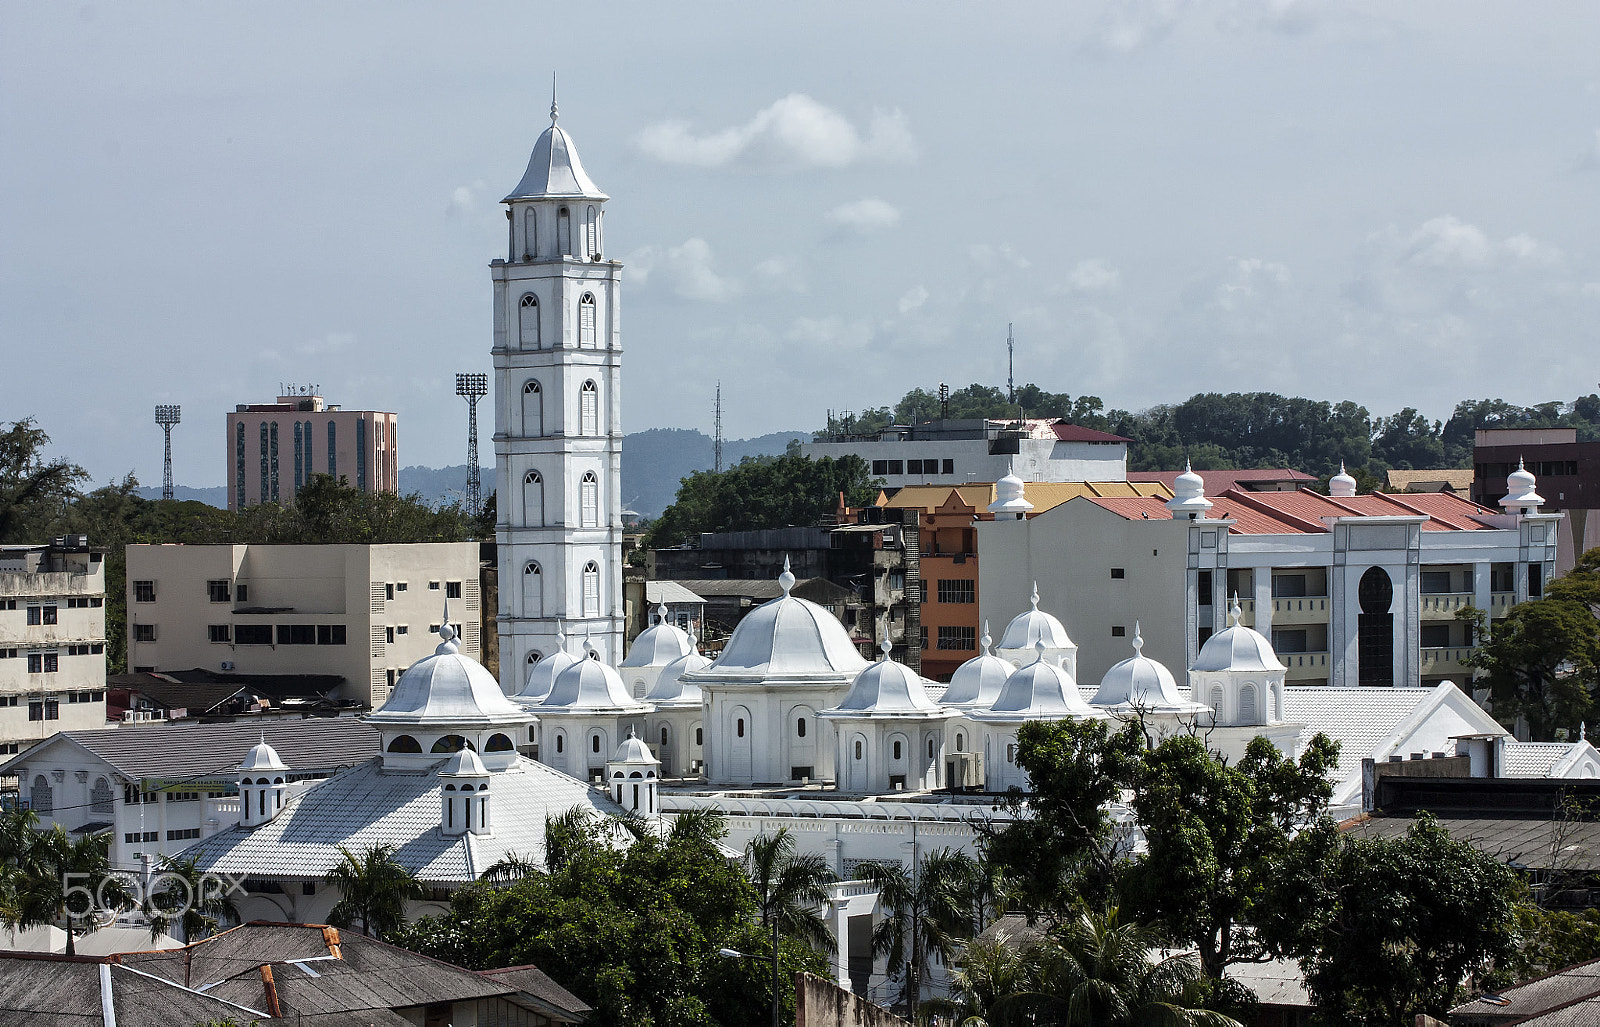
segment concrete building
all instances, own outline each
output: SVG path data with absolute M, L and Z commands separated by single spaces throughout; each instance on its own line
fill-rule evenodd
M 59 731 L 104 727 L 106 717 L 105 588 L 103 553 L 89 548 L 86 536 L 66 536 L 46 545 L 0 546 L 0 755 L 17 753 Z
M 267 501 L 292 507 L 296 493 L 316 474 L 327 474 L 362 492 L 398 492 L 397 413 L 377 411 L 346 411 L 307 389 L 280 396 L 271 404 L 240 404 L 227 417 L 226 443 L 229 509 L 235 511 Z
M 1565 512 L 1567 522 L 1559 528 L 1554 574 L 1565 574 L 1583 552 L 1600 545 L 1600 441 L 1578 442 L 1576 428 L 1552 428 L 1544 429 L 1481 429 L 1475 432 L 1474 464 L 1471 492 L 1472 501 L 1493 508 L 1506 494 L 1508 477 L 1521 465 L 1538 477 L 1546 510 Z
M 196 668 L 253 675 L 338 675 L 344 679 L 334 695 L 370 707 L 381 706 L 402 671 L 431 652 L 446 601 L 461 633 L 462 650 L 481 659 L 478 542 L 383 545 L 131 545 L 127 546 L 127 593 L 129 664 L 134 671 L 182 671 Z
M 1202 475 L 1190 474 L 1173 500 L 1082 497 L 1030 520 L 978 522 L 978 547 L 985 570 L 980 584 L 979 611 L 997 624 L 1023 611 L 1035 582 L 1046 607 L 1062 610 L 1078 644 L 1080 680 L 1093 682 L 1125 656 L 1136 620 L 1142 621 L 1153 657 L 1172 666 L 1191 666 L 1209 635 L 1225 626 L 1228 596 L 1239 594 L 1245 624 L 1267 635 L 1286 664 L 1290 684 L 1417 686 L 1472 679 L 1462 662 L 1473 642 L 1455 612 L 1470 605 L 1502 618 L 1513 604 L 1540 593 L 1554 566 L 1557 514 L 1538 513 L 1538 504 L 1492 509 L 1447 493 L 1355 496 L 1353 478 L 1335 476 L 1332 497 L 1308 491 L 1251 493 L 1236 489 L 1207 500 Z
M 934 420 L 913 426 L 895 425 L 869 435 L 832 437 L 802 445 L 801 454 L 811 458 L 856 456 L 866 461 L 873 476 L 883 478 L 890 487 L 920 484 L 951 485 L 996 481 L 1009 472 L 1031 481 L 1126 481 L 1127 439 L 1057 419 L 993 420 Z

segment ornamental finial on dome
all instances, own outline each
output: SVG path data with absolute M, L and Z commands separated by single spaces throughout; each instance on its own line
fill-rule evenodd
M 1040 599 L 1036 580 L 1033 585 L 1030 601 L 1033 610 L 1037 611 Z
M 980 641 L 984 654 L 991 654 L 993 641 L 990 630 L 988 621 L 986 618 L 983 625 L 983 632 Z
M 880 660 L 886 662 L 889 660 L 893 646 L 888 634 L 887 628 L 885 628 L 879 647 L 881 655 Z
M 552 125 L 556 124 L 558 120 L 557 89 L 557 73 L 552 71 L 552 103 L 550 109 L 550 114 Z
M 777 580 L 784 593 L 784 597 L 788 598 L 796 582 L 796 577 L 791 573 L 789 556 L 785 555 L 783 569 Z
M 1144 645 L 1140 628 L 1140 623 L 1136 618 L 1135 629 L 1135 633 L 1133 638 L 1132 645 L 1136 657 L 1142 656 L 1142 649 Z
M 456 634 L 449 621 L 449 615 L 448 598 L 445 598 L 442 619 L 438 632 L 441 640 L 435 651 L 435 655 L 441 655 L 459 652 L 459 646 L 455 643 Z
M 1328 485 L 1328 493 L 1330 497 L 1341 498 L 1350 498 L 1356 496 L 1358 484 L 1355 478 L 1348 474 L 1344 462 L 1341 461 L 1339 472 L 1330 478 Z
M 661 602 L 655 610 L 658 624 L 666 623 L 669 615 L 669 611 L 665 604 Z
M 557 625 L 556 638 L 558 651 L 562 652 L 566 652 L 566 643 L 567 637 L 564 631 L 564 623 L 561 619 L 557 619 Z
M 1236 627 L 1239 625 L 1242 613 L 1237 591 L 1233 593 L 1229 612 L 1230 622 L 1230 626 Z
M 597 647 L 593 644 L 592 637 L 586 633 L 583 647 L 586 659 L 599 661 L 599 653 Z
M 1035 642 L 1033 647 L 1035 651 L 1035 658 L 1033 662 L 1037 663 L 1045 661 L 1046 647 L 1044 640 L 1041 638 Z

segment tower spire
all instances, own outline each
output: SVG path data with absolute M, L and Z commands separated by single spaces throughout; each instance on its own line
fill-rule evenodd
M 550 115 L 553 126 L 558 122 L 559 113 L 557 99 L 557 73 L 552 71 L 552 103 L 550 109 Z

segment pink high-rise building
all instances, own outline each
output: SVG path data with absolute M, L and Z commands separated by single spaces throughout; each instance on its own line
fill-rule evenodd
M 272 404 L 241 404 L 227 416 L 228 505 L 231 511 L 269 501 L 291 506 L 298 491 L 310 481 L 312 474 L 328 474 L 363 492 L 398 492 L 397 415 L 393 412 L 344 410 L 307 390 L 301 393 L 279 396 Z

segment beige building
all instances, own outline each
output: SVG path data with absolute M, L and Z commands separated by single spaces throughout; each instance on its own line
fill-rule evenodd
M 0 754 L 15 754 L 59 731 L 104 728 L 106 712 L 104 573 L 102 553 L 90 550 L 85 536 L 67 536 L 49 544 L 0 547 Z
M 397 414 L 391 412 L 343 410 L 307 390 L 304 394 L 281 395 L 272 404 L 241 404 L 227 416 L 226 442 L 229 510 L 235 510 L 269 501 L 288 506 L 313 474 L 327 474 L 362 492 L 398 492 Z
M 133 545 L 127 546 L 127 591 L 129 666 L 136 671 L 204 670 L 248 674 L 338 674 L 345 679 L 336 696 L 376 707 L 382 704 L 402 671 L 435 650 L 445 600 L 463 652 L 480 659 L 479 547 L 477 542 L 383 545 Z

